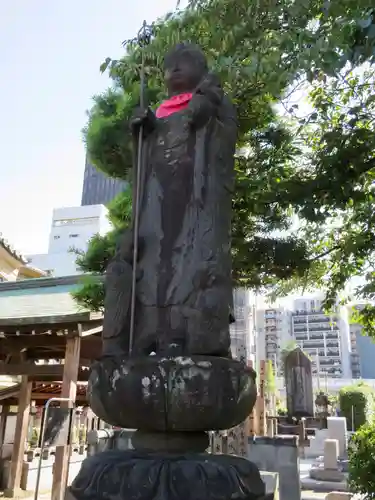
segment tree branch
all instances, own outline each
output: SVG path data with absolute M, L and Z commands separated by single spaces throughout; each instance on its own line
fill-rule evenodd
M 340 245 L 336 245 L 330 249 L 318 255 L 311 259 L 310 258 L 310 262 L 313 262 L 322 258 L 328 255 L 334 251 L 340 249 L 341 247 Z

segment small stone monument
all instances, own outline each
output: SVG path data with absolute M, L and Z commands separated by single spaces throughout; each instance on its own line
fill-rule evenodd
M 339 451 L 339 457 L 345 457 L 347 453 L 347 442 L 348 438 L 347 429 L 347 422 L 345 417 L 327 417 L 327 423 L 328 435 L 329 439 L 335 439 L 338 441 Z
M 338 458 L 339 450 L 338 441 L 335 439 L 326 439 L 324 446 L 324 470 L 338 470 Z
M 318 481 L 335 482 L 339 483 L 345 480 L 345 476 L 339 469 L 338 462 L 339 450 L 338 441 L 335 439 L 326 439 L 324 446 L 324 452 L 323 463 L 320 463 L 316 466 L 311 468 L 309 474 L 310 478 Z
M 285 379 L 287 399 L 287 408 L 288 416 L 297 418 L 314 416 L 314 404 L 312 378 L 311 361 L 301 349 L 297 347 L 286 356 L 285 365 Z

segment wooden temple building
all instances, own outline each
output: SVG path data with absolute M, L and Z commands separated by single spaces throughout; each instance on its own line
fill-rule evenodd
M 2 408 L 0 422 L 0 447 L 3 444 L 7 414 L 11 406 L 18 405 L 14 438 L 14 446 L 10 465 L 6 496 L 13 496 L 19 490 L 27 436 L 31 404 L 44 405 L 46 401 L 52 397 L 68 398 L 78 405 L 85 405 L 85 383 L 88 377 L 88 368 L 91 362 L 100 355 L 101 346 L 102 314 L 80 309 L 70 294 L 80 285 L 80 276 L 57 278 L 43 278 L 0 283 L 0 375 L 14 376 L 17 383 L 13 386 L 0 391 L 0 404 Z M 68 476 L 70 445 L 56 447 L 55 462 L 52 492 L 52 499 L 63 498 Z

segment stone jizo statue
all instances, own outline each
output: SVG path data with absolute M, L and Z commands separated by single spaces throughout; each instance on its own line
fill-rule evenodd
M 105 422 L 123 429 L 137 429 L 132 436 L 132 450 L 125 450 L 118 446 L 86 459 L 69 490 L 72 500 L 198 500 L 220 500 L 234 498 L 241 500 L 264 500 L 265 486 L 256 465 L 245 458 L 205 453 L 209 445 L 209 431 L 229 429 L 241 423 L 250 415 L 256 399 L 255 372 L 240 361 L 230 359 L 229 323 L 232 307 L 231 248 L 231 211 L 237 123 L 234 108 L 223 92 L 219 80 L 209 72 L 204 54 L 193 45 L 180 44 L 165 56 L 165 81 L 169 96 L 154 113 L 151 109 L 135 110 L 131 125 L 135 151 L 142 130 L 142 152 L 135 180 L 140 177 L 139 186 L 133 181 L 133 198 L 139 194 L 139 234 L 136 240 L 140 252 L 133 252 L 134 237 L 131 231 L 124 234 L 117 252 L 106 273 L 105 317 L 103 328 L 103 356 L 92 365 L 88 385 L 88 396 L 91 408 Z M 129 355 L 130 317 L 133 277 L 136 277 L 134 334 L 131 355 Z M 132 268 L 136 256 L 137 268 Z
M 231 259 L 231 210 L 237 125 L 234 107 L 224 94 L 217 76 L 208 72 L 206 58 L 198 47 L 181 43 L 165 56 L 165 83 L 169 96 L 154 113 L 151 109 L 136 109 L 131 122 L 135 150 L 141 124 L 144 132 L 140 191 L 139 247 L 137 274 L 134 342 L 133 355 L 147 355 L 151 353 L 229 355 L 229 320 L 232 302 Z M 116 257 L 107 270 L 104 336 L 104 353 L 128 352 L 132 258 L 132 234 L 126 233 Z

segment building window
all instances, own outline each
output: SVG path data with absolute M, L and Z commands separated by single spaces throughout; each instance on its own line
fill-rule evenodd
M 71 234 L 70 233 L 69 238 L 76 238 L 80 235 L 76 234 Z
M 74 219 L 62 219 L 54 220 L 53 222 L 53 226 L 57 227 L 61 226 L 72 225 L 88 225 L 99 222 L 99 218 L 98 216 L 96 217 L 89 217 Z

